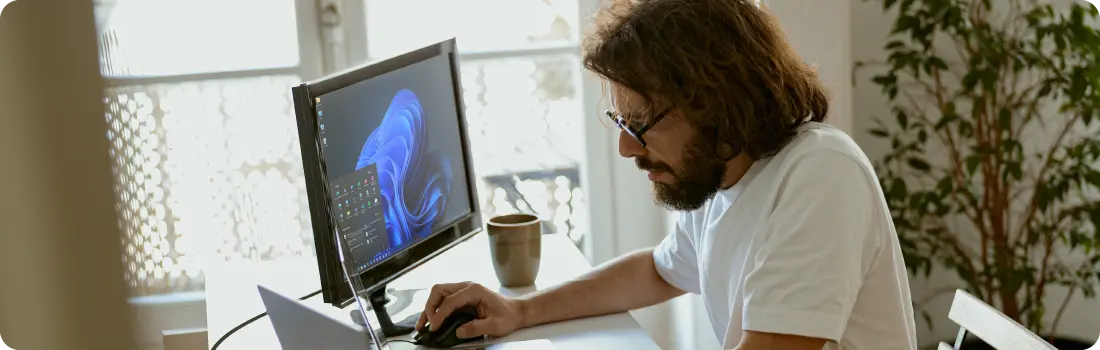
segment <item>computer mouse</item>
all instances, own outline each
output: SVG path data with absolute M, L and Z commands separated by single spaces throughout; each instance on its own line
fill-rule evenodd
M 434 331 L 430 331 L 430 324 L 424 326 L 413 339 L 420 345 L 435 348 L 449 348 L 461 344 L 479 340 L 482 338 L 478 337 L 463 339 L 459 338 L 456 333 L 458 328 L 465 324 L 478 318 L 477 308 L 468 305 L 455 310 L 443 321 L 439 328 Z

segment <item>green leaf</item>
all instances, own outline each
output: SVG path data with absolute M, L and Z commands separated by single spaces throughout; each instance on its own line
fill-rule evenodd
M 1100 172 L 1092 169 L 1088 169 L 1088 172 L 1085 174 L 1086 180 L 1088 183 L 1095 187 L 1100 187 Z
M 894 75 L 880 75 L 875 77 L 871 80 L 875 83 L 881 85 L 891 85 L 896 83 L 897 77 Z
M 953 190 L 954 186 L 951 178 L 947 176 L 941 178 L 937 184 L 937 188 L 941 193 L 948 194 Z
M 979 75 L 977 71 L 972 70 L 967 72 L 967 74 L 963 77 L 962 82 L 963 88 L 967 91 L 972 91 L 977 84 L 979 79 Z
M 1013 180 L 1018 180 L 1022 179 L 1022 168 L 1020 163 L 1012 161 L 1005 164 L 1006 170 L 1006 175 L 1010 176 Z
M 1008 130 L 1012 127 L 1011 120 L 1011 114 L 1007 108 L 1001 108 L 999 112 L 998 122 L 999 122 L 1001 130 Z
M 957 114 L 956 105 L 954 101 L 950 101 L 945 104 L 944 112 L 945 116 L 957 116 Z
M 876 128 L 877 129 L 873 129 L 869 130 L 870 134 L 879 138 L 885 138 L 889 137 L 889 135 L 885 130 Z
M 896 180 L 893 184 L 890 189 L 890 195 L 894 198 L 907 198 L 909 193 L 907 186 L 905 182 L 901 180 Z
M 982 85 L 985 91 L 995 91 L 995 85 L 997 81 L 997 75 L 996 71 L 992 70 L 984 70 L 981 79 Z
M 965 161 L 966 163 L 967 172 L 970 174 L 974 174 L 975 171 L 981 161 L 980 155 L 975 154 L 967 157 Z
M 928 64 L 932 67 L 937 68 L 941 70 L 948 70 L 948 67 L 945 61 L 944 61 L 938 57 L 934 56 L 928 58 Z
M 907 115 L 905 112 L 901 110 L 897 110 L 896 113 L 896 117 L 899 124 L 903 129 L 908 129 L 909 125 L 909 120 Z
M 1071 100 L 1078 100 L 1082 99 L 1088 84 L 1082 70 L 1075 70 L 1083 74 L 1073 74 L 1070 83 L 1070 87 L 1067 92 Z
M 931 166 L 924 160 L 918 157 L 911 157 L 907 159 L 907 164 L 914 169 L 920 171 L 928 173 L 931 169 Z
M 957 125 L 957 130 L 961 136 L 965 137 L 969 137 L 973 134 L 974 128 L 973 124 L 968 120 L 959 118 Z

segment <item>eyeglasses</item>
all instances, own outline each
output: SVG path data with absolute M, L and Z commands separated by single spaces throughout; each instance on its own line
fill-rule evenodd
M 642 137 L 644 133 L 650 129 L 655 125 L 663 118 L 667 115 L 670 109 L 665 109 L 648 123 L 637 128 L 631 126 L 620 113 L 610 110 L 605 111 L 605 113 L 617 126 L 635 139 L 641 146 L 646 147 L 646 143 Z

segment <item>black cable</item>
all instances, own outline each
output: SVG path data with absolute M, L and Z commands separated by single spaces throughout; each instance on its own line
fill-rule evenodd
M 388 345 L 391 342 L 402 342 L 411 344 L 415 345 L 419 345 L 419 343 L 413 341 L 401 339 L 389 339 L 391 340 L 387 340 L 383 345 L 384 346 Z
M 239 330 L 257 320 L 267 315 L 267 312 L 264 312 L 240 324 L 229 331 L 224 335 L 212 346 L 211 350 L 215 350 L 230 336 Z M 318 290 L 298 299 L 303 301 L 321 293 L 323 290 Z

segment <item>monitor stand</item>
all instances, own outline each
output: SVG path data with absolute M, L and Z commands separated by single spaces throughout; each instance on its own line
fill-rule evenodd
M 407 318 L 395 324 L 391 318 L 387 305 L 397 304 L 387 291 L 386 286 L 383 286 L 370 294 L 368 298 L 371 306 L 376 315 L 380 327 L 384 336 L 389 337 L 393 337 L 400 336 L 412 333 L 415 329 L 415 324 L 421 313 L 416 313 Z M 353 320 L 358 324 L 365 325 L 364 319 L 357 308 L 351 311 Z M 408 295 L 409 300 L 403 302 L 407 307 L 411 307 L 411 295 Z M 392 296 L 392 297 L 401 298 L 401 296 Z

